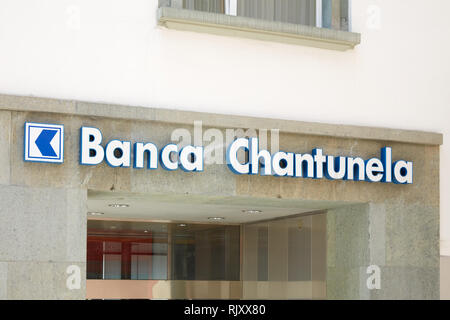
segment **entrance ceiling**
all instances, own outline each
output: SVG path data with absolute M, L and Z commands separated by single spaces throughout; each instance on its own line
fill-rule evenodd
M 135 220 L 183 222 L 238 224 L 272 219 L 294 215 L 311 213 L 344 205 L 344 203 L 321 201 L 316 202 L 287 199 L 272 199 L 237 197 L 214 197 L 198 195 L 136 194 L 128 193 L 88 191 L 88 212 L 99 212 L 104 214 L 88 217 L 98 219 Z M 212 221 L 211 217 L 220 217 L 225 219 L 220 221 Z M 251 210 L 260 211 L 260 213 L 247 213 Z M 111 205 L 128 205 L 124 207 L 115 207 Z

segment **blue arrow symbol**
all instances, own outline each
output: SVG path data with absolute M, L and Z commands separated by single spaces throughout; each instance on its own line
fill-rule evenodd
M 57 132 L 57 130 L 50 130 L 44 129 L 35 141 L 35 143 L 42 155 L 43 156 L 51 157 L 55 157 L 57 156 L 53 148 L 50 144 Z

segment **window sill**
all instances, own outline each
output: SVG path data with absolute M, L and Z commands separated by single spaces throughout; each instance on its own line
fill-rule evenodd
M 241 37 L 269 41 L 309 46 L 342 51 L 352 49 L 359 44 L 361 35 L 358 33 L 327 29 L 295 24 L 271 21 L 206 12 L 181 9 L 169 7 L 160 7 L 158 10 L 158 24 L 170 29 L 200 32 L 220 35 Z

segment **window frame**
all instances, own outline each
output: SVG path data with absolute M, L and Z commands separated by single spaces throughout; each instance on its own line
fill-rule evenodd
M 316 0 L 316 24 L 315 26 L 319 28 L 323 28 L 323 0 Z M 225 13 L 226 15 L 237 16 L 237 1 L 240 1 L 238 0 L 224 0 L 225 4 Z M 347 31 L 351 32 L 352 28 L 351 21 L 352 23 L 351 14 L 351 1 L 353 0 L 347 0 L 348 2 L 348 10 L 347 14 L 348 20 L 348 29 Z

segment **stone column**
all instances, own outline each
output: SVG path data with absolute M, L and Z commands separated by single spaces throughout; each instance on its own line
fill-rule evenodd
M 80 187 L 57 185 L 58 177 L 38 168 L 33 169 L 33 174 L 39 176 L 43 185 L 36 187 L 26 183 L 32 177 L 27 177 L 27 172 L 13 167 L 24 165 L 21 156 L 23 148 L 23 122 L 13 122 L 18 113 L 7 111 L 0 111 L 0 144 L 2 148 L 0 161 L 0 299 L 85 299 L 86 257 L 86 211 L 87 191 Z M 50 164 L 28 163 L 46 169 Z M 13 179 L 11 173 L 14 169 L 16 178 L 23 175 L 20 179 Z M 74 280 L 67 286 L 68 278 Z M 75 288 L 78 281 L 80 289 Z
M 436 251 L 438 247 L 439 235 L 438 211 L 431 207 L 386 202 L 382 204 L 366 204 L 343 207 L 327 211 L 327 299 L 439 299 L 439 272 L 439 255 Z M 379 272 L 380 288 L 368 286 L 368 278 Z

